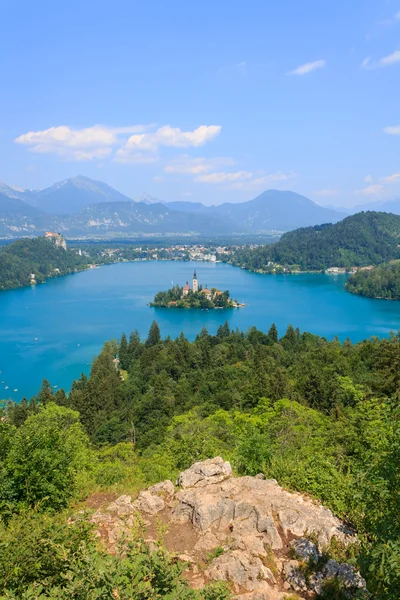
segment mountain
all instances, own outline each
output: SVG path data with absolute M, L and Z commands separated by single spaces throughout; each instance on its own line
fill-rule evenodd
M 24 197 L 25 190 L 22 189 L 14 186 L 8 185 L 4 182 L 0 180 L 0 194 L 1 194 L 10 198 L 14 198 L 23 199 Z
M 43 232 L 46 228 L 46 216 L 34 207 L 15 197 L 11 197 L 0 193 L 0 236 L 23 236 L 35 234 L 38 230 Z
M 130 235 L 144 232 L 165 233 L 192 233 L 205 235 L 253 233 L 264 233 L 268 231 L 287 231 L 295 228 L 340 220 L 344 215 L 336 211 L 319 206 L 304 196 L 288 191 L 269 190 L 250 201 L 239 203 L 226 203 L 216 206 L 206 206 L 202 203 L 180 202 L 163 203 L 143 192 L 136 203 L 105 183 L 78 176 L 55 184 L 43 190 L 21 190 L 0 182 L 0 188 L 3 199 L 0 209 L 0 235 L 25 235 L 30 232 L 34 235 L 40 234 L 49 229 L 75 235 L 87 235 L 93 233 L 125 232 Z M 11 205 L 10 201 L 23 203 Z
M 207 214 L 221 217 L 235 223 L 238 231 L 257 232 L 262 232 L 274 230 L 284 231 L 303 226 L 313 225 L 328 222 L 336 222 L 347 215 L 334 210 L 320 206 L 304 196 L 290 191 L 269 190 L 264 192 L 252 200 L 240 203 L 225 203 L 215 206 L 206 206 L 200 203 L 182 202 L 171 202 L 166 205 L 174 210 L 180 210 L 185 212 Z
M 338 221 L 346 215 L 320 206 L 304 196 L 290 191 L 269 190 L 264 192 L 252 200 L 238 204 L 226 203 L 213 207 L 215 213 L 225 218 L 229 217 L 249 231 L 256 231 L 276 230 L 283 231 L 305 226 Z
M 396 198 L 388 201 L 377 201 L 361 205 L 356 206 L 353 210 L 353 212 L 369 211 L 373 211 L 386 212 L 396 214 L 400 214 L 400 198 Z
M 138 197 L 137 202 L 141 202 L 147 204 L 167 204 L 167 203 L 154 197 L 153 197 L 145 192 L 144 192 Z
M 267 264 L 270 262 L 288 267 L 296 266 L 302 270 L 322 270 L 332 267 L 341 267 L 364 266 L 376 264 L 400 258 L 400 216 L 381 212 L 363 212 L 348 217 L 338 223 L 298 229 L 284 234 L 278 242 L 269 246 L 261 246 L 253 250 L 246 249 L 235 254 L 233 261 L 237 266 L 253 269 L 272 270 L 275 266 Z
M 24 199 L 31 204 L 46 213 L 62 215 L 73 214 L 94 203 L 109 202 L 118 202 L 131 201 L 131 199 L 125 196 L 107 184 L 81 176 L 77 176 L 55 184 L 46 189 L 32 192 L 25 192 Z
M 65 218 L 62 223 L 60 231 L 76 234 L 101 234 L 113 232 L 136 233 L 156 233 L 165 234 L 170 233 L 193 234 L 216 234 L 223 233 L 228 234 L 232 233 L 231 227 L 220 218 L 211 216 L 198 216 L 194 219 L 187 213 L 169 210 L 164 204 L 149 204 L 132 202 L 111 202 L 95 204 L 87 207 L 77 214 Z

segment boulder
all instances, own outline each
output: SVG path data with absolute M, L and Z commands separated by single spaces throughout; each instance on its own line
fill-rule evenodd
M 342 584 L 345 588 L 353 590 L 357 589 L 366 590 L 366 582 L 356 570 L 349 564 L 344 563 L 340 565 L 337 573 L 337 577 Z
M 188 469 L 180 473 L 177 483 L 181 488 L 200 487 L 214 483 L 218 483 L 227 478 L 232 476 L 232 471 L 230 463 L 224 461 L 220 456 L 215 458 L 195 463 Z
M 262 592 L 267 592 L 276 581 L 274 576 L 270 569 L 264 565 L 260 558 L 251 556 L 244 552 L 239 550 L 233 550 L 215 558 L 205 572 L 206 577 L 215 581 L 223 581 L 232 582 L 236 592 L 242 589 L 249 592 L 255 591 Z
M 160 496 L 148 490 L 140 493 L 137 499 L 133 504 L 134 509 L 138 511 L 143 512 L 150 515 L 154 515 L 164 510 L 165 506 L 164 500 Z
M 292 541 L 291 545 L 297 557 L 302 560 L 306 562 L 310 562 L 317 563 L 319 558 L 318 548 L 315 544 L 306 538 L 300 538 Z
M 304 575 L 300 569 L 300 563 L 296 560 L 289 560 L 284 566 L 282 575 L 285 581 L 289 584 L 289 588 L 297 592 L 307 591 L 307 583 Z

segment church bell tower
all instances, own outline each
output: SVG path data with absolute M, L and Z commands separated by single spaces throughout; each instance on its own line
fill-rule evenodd
M 198 292 L 198 281 L 196 273 L 196 271 L 194 271 L 193 279 L 193 283 L 192 288 L 194 293 L 197 292 Z

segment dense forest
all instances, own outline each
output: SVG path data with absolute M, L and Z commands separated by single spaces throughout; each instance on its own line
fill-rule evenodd
M 64 249 L 56 245 L 51 238 L 40 237 L 33 239 L 24 239 L 16 241 L 0 249 L 0 290 L 3 290 L 26 286 L 31 283 L 31 274 L 35 274 L 35 281 L 40 284 L 50 277 L 72 273 L 87 266 L 87 258 L 78 255 L 77 251 Z
M 162 339 L 158 325 L 154 322 L 145 341 L 135 332 L 117 342 L 107 342 L 92 366 L 90 374 L 75 381 L 69 394 L 61 390 L 54 393 L 50 383 L 45 381 L 37 397 L 19 404 L 6 403 L 0 423 L 0 590 L 4 598 L 70 598 L 89 599 L 114 597 L 138 600 L 162 598 L 220 599 L 229 597 L 221 586 L 199 591 L 190 590 L 180 578 L 179 564 L 173 563 L 161 548 L 151 555 L 139 540 L 120 554 L 108 557 L 97 545 L 92 531 L 84 519 L 62 526 L 75 507 L 94 490 L 134 492 L 151 483 L 171 477 L 197 460 L 220 455 L 231 462 L 237 474 L 254 475 L 261 472 L 288 488 L 308 493 L 324 503 L 359 532 L 360 544 L 345 559 L 359 566 L 375 599 L 397 600 L 400 587 L 400 336 L 394 334 L 388 339 L 372 338 L 359 343 L 332 341 L 289 327 L 282 336 L 272 324 L 267 334 L 252 328 L 246 332 L 232 331 L 227 323 L 212 336 L 204 328 L 192 343 L 182 334 L 176 339 Z M 335 600 L 348 597 L 338 593 Z
M 283 272 L 283 268 L 305 271 L 313 270 L 320 271 L 332 267 L 349 268 L 353 266 L 361 266 L 374 265 L 394 259 L 400 258 L 400 216 L 386 213 L 372 212 L 362 212 L 346 218 L 338 223 L 302 228 L 284 234 L 277 243 L 252 249 L 248 248 L 236 251 L 232 257 L 219 257 L 223 260 L 248 269 L 269 272 Z
M 346 284 L 346 289 L 352 293 L 371 298 L 376 298 L 392 300 L 400 300 L 400 262 L 395 261 L 391 263 L 380 265 L 370 270 L 362 270 L 350 276 Z
M 177 285 L 165 292 L 161 291 L 156 294 L 153 301 L 149 306 L 158 307 L 191 308 L 198 309 L 232 308 L 238 304 L 233 302 L 230 298 L 230 291 L 221 292 L 215 288 L 210 289 L 211 295 L 207 296 L 200 285 L 199 292 L 194 292 L 190 289 L 184 297 L 183 292 L 183 288 Z

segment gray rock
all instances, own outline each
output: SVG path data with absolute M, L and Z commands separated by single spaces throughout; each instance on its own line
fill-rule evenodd
M 306 538 L 301 538 L 293 541 L 291 545 L 295 552 L 298 558 L 304 561 L 308 562 L 312 561 L 314 563 L 318 562 L 319 555 L 317 546 L 312 542 Z
M 291 560 L 285 564 L 283 570 L 283 577 L 290 586 L 290 588 L 297 592 L 307 591 L 307 585 L 306 580 L 303 574 L 299 568 L 299 562 L 295 560 Z
M 356 570 L 350 565 L 346 563 L 342 563 L 339 567 L 337 574 L 337 578 L 341 581 L 345 588 L 350 589 L 362 589 L 366 590 L 366 582 Z
M 213 483 L 218 483 L 227 478 L 232 476 L 232 471 L 230 463 L 224 461 L 220 456 L 215 458 L 206 460 L 201 462 L 197 462 L 188 469 L 180 473 L 179 475 L 177 484 L 182 488 L 201 487 Z
M 330 559 L 324 566 L 322 570 L 322 574 L 324 578 L 329 579 L 335 577 L 337 574 L 340 566 L 338 562 L 332 559 Z
M 165 480 L 150 487 L 148 490 L 150 493 L 163 496 L 171 497 L 173 496 L 175 492 L 175 488 L 173 483 L 169 480 Z
M 144 491 L 139 494 L 137 500 L 133 504 L 135 510 L 146 513 L 150 515 L 154 515 L 162 511 L 165 507 L 165 503 L 163 499 L 159 496 L 148 491 Z
M 240 588 L 249 592 L 253 591 L 266 592 L 271 589 L 271 585 L 275 584 L 275 579 L 270 569 L 264 566 L 261 560 L 257 557 L 250 556 L 246 553 L 239 550 L 233 550 L 215 558 L 205 572 L 206 577 L 215 581 L 228 581 L 233 583 L 237 590 Z

